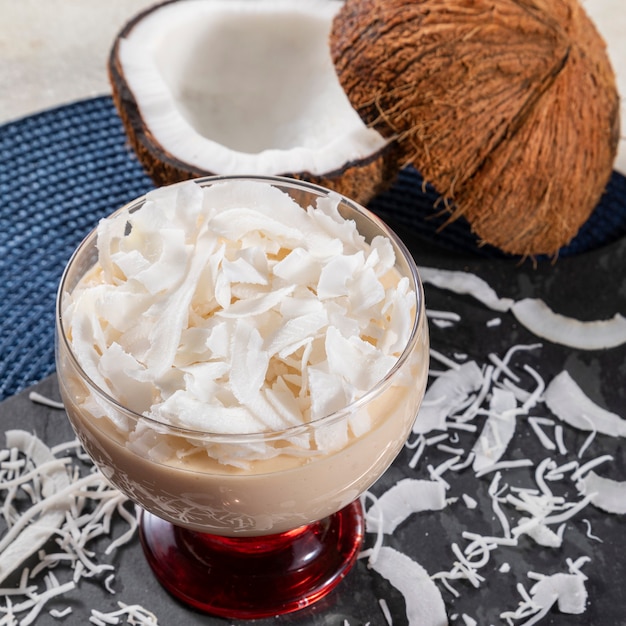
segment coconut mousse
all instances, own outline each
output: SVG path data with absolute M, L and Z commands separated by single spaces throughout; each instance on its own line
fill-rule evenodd
M 75 254 L 64 277 L 59 296 L 57 369 L 66 409 L 81 442 L 109 480 L 147 510 L 180 526 L 221 535 L 257 535 L 281 532 L 322 518 L 350 504 L 384 472 L 404 445 L 423 396 L 428 370 L 428 338 L 421 288 L 413 262 L 396 236 L 371 214 L 331 191 L 285 179 L 229 178 L 186 182 L 158 189 L 101 221 Z

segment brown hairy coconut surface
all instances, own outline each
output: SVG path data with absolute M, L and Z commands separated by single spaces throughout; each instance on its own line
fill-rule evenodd
M 510 253 L 528 256 L 554 254 L 572 239 L 598 203 L 612 171 L 619 137 L 619 101 L 614 76 L 602 39 L 576 0 L 348 0 L 335 19 L 331 35 L 331 52 L 341 84 L 361 118 L 387 136 L 396 136 L 403 163 L 412 163 L 450 204 L 453 219 L 463 214 L 481 240 Z

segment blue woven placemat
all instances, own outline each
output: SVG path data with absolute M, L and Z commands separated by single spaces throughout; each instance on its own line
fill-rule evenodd
M 110 99 L 103 97 L 73 104 L 41 113 L 0 127 L 0 319 L 0 398 L 4 398 L 54 372 L 54 308 L 57 286 L 64 267 L 72 252 L 100 218 L 150 189 L 153 185 L 130 155 L 125 145 L 125 136 Z
M 102 97 L 78 102 L 41 113 L 0 127 L 0 400 L 54 372 L 54 307 L 57 285 L 64 267 L 72 252 L 99 219 L 154 187 L 127 146 L 123 129 L 110 97 Z M 373 201 L 369 207 L 382 217 L 401 224 L 441 246 L 491 258 L 505 257 L 490 247 L 479 248 L 466 223 L 460 220 L 438 233 L 445 217 L 436 218 L 432 206 L 438 195 L 431 189 L 422 192 L 422 181 L 417 172 L 409 169 L 401 173 L 395 185 Z M 604 246 L 626 234 L 626 177 L 615 173 L 601 204 L 573 242 L 559 254 L 563 257 Z

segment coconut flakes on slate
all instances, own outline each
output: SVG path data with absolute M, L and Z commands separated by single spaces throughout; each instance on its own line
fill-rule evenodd
M 126 617 L 126 623 L 136 626 L 158 626 L 158 619 L 154 614 L 140 605 L 128 605 L 122 602 L 118 602 L 119 609 L 107 612 L 92 609 L 89 621 L 97 626 L 107 626 L 111 624 L 121 624 L 121 618 Z
M 16 451 L 26 457 L 28 466 L 32 466 L 33 470 L 17 474 L 12 480 L 4 476 L 0 486 L 6 493 L 3 506 L 8 531 L 0 541 L 0 583 L 30 556 L 39 550 L 62 524 L 70 503 L 67 499 L 61 500 L 54 495 L 67 488 L 70 483 L 66 468 L 67 459 L 57 459 L 43 442 L 25 431 L 11 430 L 5 433 L 7 449 Z M 37 480 L 39 489 L 29 510 L 20 516 L 16 516 L 15 510 L 11 503 L 19 488 L 32 480 Z M 55 501 L 47 507 L 46 498 Z
M 626 343 L 626 319 L 618 313 L 612 319 L 585 322 L 555 313 L 542 300 L 529 298 L 515 302 L 511 309 L 517 320 L 537 336 L 548 339 L 554 343 L 586 350 L 596 350 L 612 348 Z
M 479 471 L 498 462 L 506 450 L 515 433 L 517 402 L 512 392 L 495 388 L 491 397 L 487 420 L 479 437 L 472 449 L 475 455 L 473 463 L 473 470 Z
M 425 433 L 434 430 L 446 430 L 446 418 L 451 415 L 464 405 L 470 396 L 480 388 L 483 382 L 483 375 L 475 361 L 469 361 L 454 369 L 450 369 L 435 379 L 426 391 L 422 404 L 413 428 L 413 433 Z
M 424 283 L 427 283 L 437 287 L 447 289 L 459 294 L 471 295 L 489 308 L 498 311 L 506 312 L 510 309 L 514 301 L 507 298 L 500 298 L 490 285 L 481 278 L 474 274 L 468 272 L 447 270 L 436 268 L 425 267 L 420 266 L 420 275 Z
M 245 433 L 285 429 L 326 415 L 361 397 L 395 365 L 409 337 L 415 316 L 415 295 L 409 288 L 409 281 L 396 275 L 394 250 L 388 238 L 377 236 L 368 245 L 352 220 L 343 220 L 338 211 L 339 196 L 333 195 L 304 210 L 290 197 L 273 186 L 244 182 L 204 187 L 188 182 L 148 193 L 145 209 L 131 213 L 123 209 L 115 219 L 103 219 L 98 226 L 99 261 L 69 297 L 63 314 L 79 361 L 100 386 L 137 412 L 177 426 L 218 433 Z M 310 445 L 327 446 L 333 439 L 320 433 Z M 255 452 L 254 458 L 276 454 L 272 445 Z M 368 419 L 353 420 L 347 425 L 362 430 Z M 165 278 L 160 286 L 153 279 L 162 274 Z M 103 406 L 95 414 L 107 413 Z
M 77 441 L 70 441 L 51 448 L 35 435 L 21 430 L 11 430 L 6 432 L 6 447 L 0 451 L 0 489 L 5 494 L 2 511 L 6 528 L 0 541 L 0 582 L 20 572 L 18 585 L 0 589 L 5 604 L 0 605 L 1 623 L 31 625 L 53 599 L 58 603 L 81 584 L 82 579 L 100 580 L 106 590 L 113 594 L 113 565 L 103 562 L 100 557 L 110 555 L 133 538 L 137 527 L 135 515 L 126 509 L 127 498 L 109 485 L 108 481 L 88 462 L 88 471 L 81 476 L 81 469 L 73 456 L 57 456 L 73 450 L 79 458 L 85 458 Z M 111 532 L 114 519 L 121 519 L 128 529 L 113 539 Z M 61 618 L 72 613 L 69 606 L 62 610 L 54 609 L 50 611 L 51 616 Z M 97 551 L 91 546 L 107 537 L 108 544 Z M 35 401 L 42 402 L 38 395 Z
M 449 510 L 459 498 L 445 495 L 454 489 L 454 474 L 472 465 L 476 478 L 493 473 L 488 491 L 494 515 L 501 525 L 501 535 L 488 536 L 468 531 L 461 533 L 466 545 L 455 542 L 449 547 L 455 559 L 452 568 L 431 574 L 431 579 L 440 583 L 456 598 L 462 594 L 453 585 L 454 581 L 463 580 L 478 588 L 486 582 L 484 570 L 494 552 L 503 546 L 517 548 L 523 534 L 540 546 L 550 548 L 563 547 L 566 524 L 592 503 L 610 512 L 624 513 L 624 483 L 599 478 L 591 469 L 612 460 L 611 455 L 601 455 L 581 464 L 582 452 L 590 448 L 593 438 L 585 442 L 577 459 L 559 464 L 549 456 L 536 460 L 528 458 L 503 459 L 517 429 L 526 428 L 535 435 L 546 451 L 567 454 L 563 438 L 563 427 L 552 418 L 530 415 L 531 411 L 544 410 L 564 419 L 569 425 L 614 435 L 619 431 L 621 420 L 572 392 L 572 382 L 564 372 L 546 384 L 542 376 L 528 364 L 513 367 L 513 357 L 540 348 L 540 344 L 513 346 L 504 356 L 488 355 L 492 365 L 479 366 L 475 361 L 467 361 L 462 365 L 434 350 L 431 357 L 449 368 L 434 375 L 416 422 L 415 437 L 405 445 L 414 452 L 408 466 L 419 471 L 421 458 L 431 447 L 452 456 L 437 466 L 425 463 L 430 480 L 407 478 L 377 497 L 367 512 L 367 531 L 376 534 L 375 546 L 363 553 L 374 565 L 385 548 L 385 534 L 389 534 L 411 515 L 419 515 L 423 509 L 438 510 L 421 502 L 422 493 L 407 498 L 411 491 L 421 492 L 420 482 L 439 489 L 439 496 Z M 564 575 L 540 578 L 518 610 L 502 614 L 512 626 L 512 619 L 530 619 L 527 624 L 537 623 L 555 604 L 561 612 L 576 613 L 584 611 L 586 595 L 583 578 L 577 570 Z M 514 487 L 503 481 L 507 471 L 525 467 L 532 468 L 534 480 L 529 487 Z M 479 420 L 485 423 L 469 448 L 462 446 L 456 436 L 454 447 L 448 444 L 452 429 L 473 433 Z M 554 494 L 552 483 L 575 482 L 579 497 L 569 498 Z M 470 508 L 478 504 L 472 496 L 462 492 L 460 500 Z M 573 411 L 584 416 L 577 419 L 563 417 Z M 453 474 L 446 482 L 441 476 L 446 472 Z M 546 433 L 553 428 L 554 442 Z M 523 384 L 522 373 L 531 379 Z
M 407 556 L 391 547 L 383 546 L 378 553 L 375 561 L 369 565 L 375 571 L 390 582 L 390 584 L 400 591 L 404 597 L 406 604 L 406 615 L 410 626 L 447 626 L 448 622 L 443 599 L 439 590 L 426 571 L 421 565 Z
M 419 512 L 428 510 L 432 511 L 441 510 L 446 506 L 445 488 L 441 482 L 426 480 L 419 480 L 407 478 L 398 482 L 390 489 L 380 496 L 377 500 L 368 510 L 366 516 L 367 532 L 378 532 L 379 526 L 383 533 L 390 534 L 411 515 Z
M 544 338 L 554 343 L 585 350 L 596 350 L 612 348 L 626 343 L 626 318 L 619 313 L 607 320 L 582 321 L 554 312 L 541 299 L 527 298 L 516 301 L 512 299 L 499 297 L 495 291 L 485 280 L 470 272 L 455 271 L 426 267 L 420 267 L 420 274 L 424 283 L 428 283 L 438 288 L 450 290 L 456 293 L 470 295 L 490 309 L 501 312 L 511 311 L 518 321 L 538 337 Z
M 582 494 L 589 495 L 591 503 L 595 506 L 607 512 L 617 514 L 626 514 L 626 482 L 613 480 L 599 475 L 592 471 L 589 471 L 584 478 L 577 482 L 577 488 Z
M 609 436 L 618 437 L 626 437 L 626 421 L 618 415 L 601 408 L 589 399 L 567 371 L 563 371 L 552 380 L 547 387 L 544 394 L 546 404 L 555 415 L 567 423 L 581 430 L 593 430 Z
M 531 626 L 537 623 L 549 612 L 553 605 L 557 604 L 559 610 L 563 613 L 575 615 L 583 613 L 586 607 L 587 595 L 585 584 L 586 576 L 580 571 L 578 562 L 570 565 L 570 573 L 558 573 L 547 576 L 529 571 L 528 576 L 536 581 L 528 594 L 522 585 L 518 585 L 518 590 L 523 598 L 516 610 L 502 612 L 500 617 L 512 626 L 514 620 L 530 618 L 519 626 Z

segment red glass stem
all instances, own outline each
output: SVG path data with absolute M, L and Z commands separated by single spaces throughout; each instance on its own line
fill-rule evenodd
M 357 501 L 342 510 L 318 522 L 279 534 L 256 537 L 225 537 L 202 533 L 176 526 L 145 511 L 141 515 L 140 536 L 147 559 L 160 583 L 175 597 L 201 611 L 228 618 L 260 618 L 291 612 L 309 605 L 325 596 L 342 580 L 354 563 L 362 545 L 364 526 L 361 504 Z

